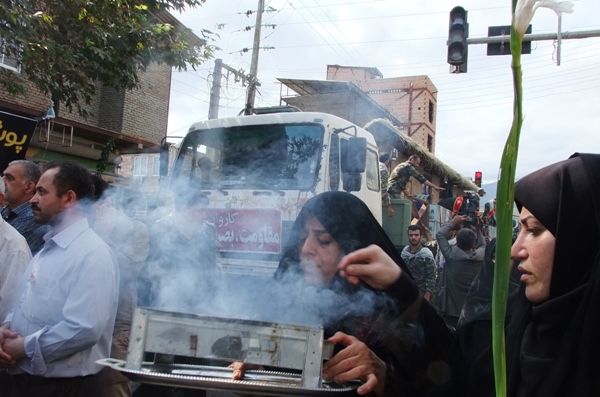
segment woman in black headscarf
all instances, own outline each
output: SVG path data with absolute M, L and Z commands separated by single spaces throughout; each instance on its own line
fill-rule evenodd
M 432 356 L 429 341 L 433 336 L 418 324 L 422 316 L 430 316 L 445 328 L 444 322 L 436 315 L 435 311 L 420 295 L 397 251 L 366 205 L 355 196 L 342 192 L 327 192 L 310 199 L 303 207 L 294 225 L 275 278 L 281 282 L 295 279 L 317 288 L 331 291 L 349 303 L 342 316 L 330 318 L 324 321 L 326 333 L 333 336 L 328 340 L 345 346 L 324 367 L 324 377 L 340 382 L 360 378 L 368 382 L 373 378 L 377 379 L 375 393 L 381 396 L 421 396 L 446 380 L 436 376 L 448 366 L 440 366 L 438 358 Z M 345 255 L 362 249 L 388 258 L 387 268 L 368 277 L 351 277 L 338 267 Z M 368 311 L 358 308 L 366 301 L 370 302 Z M 365 394 L 369 389 L 361 387 L 358 394 Z M 390 287 L 381 292 L 383 283 Z M 345 305 L 339 301 L 334 306 Z M 443 337 L 437 343 L 444 343 Z
M 508 390 L 510 396 L 599 396 L 600 392 L 600 260 L 600 154 L 576 154 L 567 160 L 544 168 L 519 180 L 515 187 L 515 200 L 521 213 L 522 230 L 512 250 L 512 258 L 522 260 L 519 269 L 523 274 L 521 280 L 523 284 L 507 337 L 507 362 L 509 367 Z M 549 237 L 554 237 L 554 250 L 547 249 Z
M 520 212 L 521 231 L 512 247 L 511 258 L 520 261 L 521 285 L 508 331 L 506 348 L 508 379 L 508 397 L 600 396 L 600 344 L 598 337 L 600 330 L 600 271 L 599 266 L 600 230 L 600 155 L 576 154 L 569 159 L 546 167 L 522 178 L 515 184 L 515 201 Z M 462 395 L 473 396 L 494 396 L 491 348 L 484 352 L 473 362 L 468 362 L 473 354 L 463 336 L 464 329 L 458 329 L 467 370 Z
M 340 246 L 344 253 L 349 253 L 361 248 L 365 248 L 372 244 L 381 247 L 404 271 L 408 271 L 394 246 L 369 209 L 360 199 L 348 193 L 336 191 L 322 193 L 307 201 L 300 212 L 295 222 L 278 268 L 275 274 L 275 279 L 280 279 L 290 272 L 297 272 L 302 270 L 297 266 L 300 262 L 300 251 L 298 245 L 303 238 L 304 229 L 307 222 L 311 217 L 315 217 Z M 339 281 L 339 276 L 334 280 Z
M 521 261 L 518 268 L 521 273 L 521 286 L 507 335 L 508 397 L 585 396 L 600 396 L 600 154 L 576 154 L 569 159 L 546 167 L 519 180 L 515 187 L 515 200 L 520 212 L 522 230 L 512 248 L 512 258 Z M 494 396 L 491 348 L 473 363 L 465 362 L 469 352 L 463 352 L 457 360 L 447 360 L 454 372 L 464 374 L 452 385 L 456 396 Z M 361 250 L 345 257 L 340 266 L 343 273 L 350 279 L 375 274 L 374 268 L 391 268 L 384 255 L 376 256 Z M 421 323 L 426 330 L 434 330 L 440 338 L 452 340 L 452 334 L 440 327 L 429 318 Z M 383 283 L 382 288 L 394 288 Z

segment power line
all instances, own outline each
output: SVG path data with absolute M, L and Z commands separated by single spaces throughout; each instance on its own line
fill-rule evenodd
M 317 3 L 322 12 L 326 15 L 329 20 L 334 26 L 346 41 L 347 42 L 351 45 L 352 49 L 359 55 L 364 62 L 366 66 L 370 66 L 369 63 L 362 55 L 352 44 L 336 24 L 329 16 L 321 6 Z
M 340 7 L 344 7 L 363 4 L 371 4 L 374 2 L 384 2 L 388 1 L 397 3 L 397 0 L 369 0 L 365 1 L 361 1 L 344 3 L 328 4 L 320 4 L 313 6 L 293 7 L 297 10 L 308 9 L 322 7 L 331 8 Z M 408 17 L 417 16 L 419 17 L 427 15 L 448 14 L 448 11 L 434 11 L 430 12 L 416 13 L 394 15 L 390 17 Z M 503 9 L 509 10 L 511 6 L 499 6 L 495 7 L 470 8 L 469 12 L 485 11 L 489 11 Z M 238 13 L 232 14 L 228 14 L 195 20 L 187 22 L 190 23 L 212 20 L 235 16 L 246 13 Z M 363 19 L 369 19 L 367 18 L 358 18 L 358 20 Z
M 329 46 L 345 63 L 346 61 L 336 50 L 319 32 L 312 24 L 306 20 L 302 14 L 298 12 L 294 5 L 288 0 L 288 2 L 290 5 L 298 14 L 321 38 L 326 44 L 323 44 Z M 335 40 L 333 37 L 325 27 L 321 24 L 327 33 Z M 351 55 L 346 52 L 348 51 L 345 52 L 353 59 Z M 303 3 L 299 0 L 302 5 Z M 310 14 L 314 17 L 312 13 Z M 340 45 L 338 44 L 336 40 L 336 44 Z

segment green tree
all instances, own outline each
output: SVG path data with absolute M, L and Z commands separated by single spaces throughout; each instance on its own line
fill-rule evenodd
M 78 0 L 3 0 L 0 9 L 0 36 L 2 40 L 0 50 L 6 57 L 19 59 L 21 74 L 0 67 L 0 87 L 13 96 L 27 95 L 27 81 L 31 82 L 44 93 L 71 109 L 74 105 L 83 116 L 87 113 L 81 105 L 89 104 L 100 86 L 131 90 L 140 86 L 140 75 L 152 62 L 165 63 L 179 70 L 193 69 L 211 56 L 216 47 L 208 43 L 214 40 L 214 33 L 207 30 L 201 30 L 202 41 L 194 38 L 190 29 L 177 27 L 163 21 L 169 21 L 167 11 L 181 11 L 186 7 L 197 7 L 202 5 L 206 0 L 104 0 L 100 1 Z

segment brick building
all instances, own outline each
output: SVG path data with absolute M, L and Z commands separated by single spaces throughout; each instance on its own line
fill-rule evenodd
M 373 134 L 380 151 L 392 154 L 392 168 L 413 154 L 419 154 L 422 161 L 419 171 L 435 184 L 448 187 L 450 194 L 458 196 L 466 190 L 478 189 L 470 180 L 460 175 L 435 157 L 437 93 L 436 87 L 427 76 L 417 76 L 384 78 L 377 68 L 369 67 L 348 67 L 336 65 L 327 65 L 327 80 L 319 80 L 277 79 L 293 92 L 281 97 L 281 101 L 305 111 L 316 111 L 334 114 L 366 129 Z M 424 186 L 412 178 L 409 187 L 413 194 L 424 193 Z M 439 198 L 439 192 L 431 192 L 435 203 Z
M 402 124 L 396 126 L 401 128 L 407 136 L 427 149 L 430 153 L 435 154 L 436 117 L 437 89 L 427 75 L 416 76 L 384 78 L 376 68 L 347 67 L 336 65 L 327 65 L 327 80 L 340 81 L 349 81 L 357 85 L 362 91 L 399 120 L 402 120 Z
M 127 165 L 114 165 L 116 158 L 122 159 L 124 154 L 157 153 L 162 138 L 166 136 L 169 104 L 171 77 L 171 68 L 167 65 L 152 64 L 145 72 L 140 74 L 141 87 L 131 91 L 100 87 L 96 96 L 89 105 L 83 106 L 92 114 L 86 119 L 82 118 L 76 110 L 70 111 L 60 103 L 54 103 L 55 118 L 40 119 L 51 106 L 51 99 L 32 86 L 28 86 L 28 95 L 24 97 L 13 97 L 4 92 L 0 92 L 0 114 L 8 114 L 39 120 L 35 129 L 33 138 L 26 154 L 27 159 L 39 162 L 60 159 L 76 161 L 95 171 L 102 149 L 111 138 L 115 138 L 116 149 L 110 153 L 107 175 Z M 180 29 L 186 28 L 167 12 L 162 11 L 155 14 L 158 19 Z M 19 74 L 18 66 L 0 59 L 0 67 L 6 67 Z M 204 41 L 190 32 L 187 39 L 195 45 L 203 45 Z M 154 167 L 152 159 L 146 163 L 148 167 Z M 152 175 L 152 169 L 148 172 Z

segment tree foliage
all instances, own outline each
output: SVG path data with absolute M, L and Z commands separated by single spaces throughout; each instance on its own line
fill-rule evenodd
M 13 96 L 27 94 L 27 81 L 31 82 L 45 94 L 69 107 L 76 106 L 80 113 L 85 114 L 82 105 L 90 103 L 100 85 L 120 89 L 134 89 L 140 86 L 140 74 L 153 62 L 167 64 L 179 70 L 186 70 L 189 65 L 193 69 L 212 55 L 215 48 L 211 43 L 215 34 L 207 30 L 201 30 L 203 43 L 189 39 L 191 30 L 178 28 L 155 17 L 168 10 L 181 12 L 184 8 L 201 6 L 206 0 L 107 0 L 97 1 L 75 0 L 2 0 L 0 11 L 0 34 L 4 44 L 0 50 L 7 57 L 19 59 L 21 74 L 0 67 L 0 87 Z

